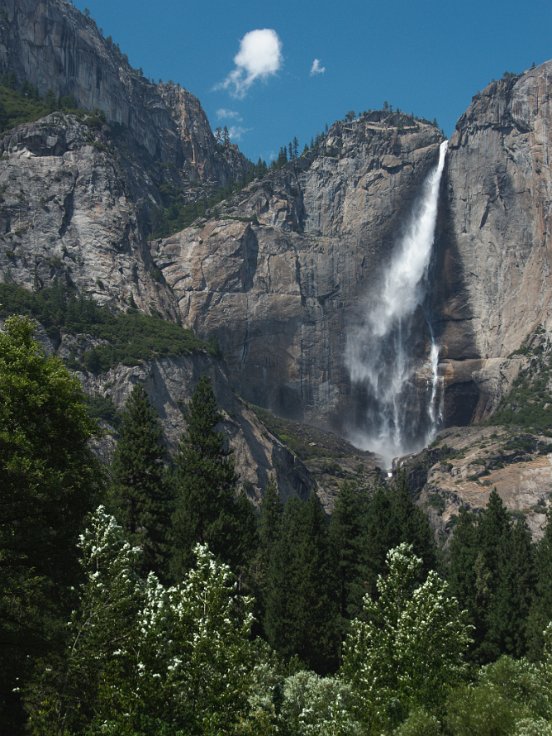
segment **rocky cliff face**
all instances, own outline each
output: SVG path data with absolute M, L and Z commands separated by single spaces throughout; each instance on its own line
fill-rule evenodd
M 327 423 L 347 410 L 351 392 L 344 362 L 346 331 L 364 294 L 378 278 L 390 254 L 399 226 L 429 169 L 436 163 L 441 135 L 435 127 L 400 115 L 373 113 L 351 122 L 334 124 L 317 149 L 246 188 L 210 218 L 174 236 L 153 243 L 152 256 L 176 298 L 182 321 L 203 336 L 216 336 L 226 358 L 233 383 L 246 398 L 282 414 L 320 424 Z
M 138 174 L 129 175 L 129 158 L 122 156 L 107 130 L 71 115 L 55 113 L 35 123 L 21 126 L 0 139 L 1 160 L 0 165 L 0 230 L 1 234 L 0 269 L 2 280 L 10 279 L 29 288 L 41 288 L 56 279 L 69 282 L 103 303 L 109 302 L 122 306 L 134 304 L 148 312 L 152 307 L 164 314 L 175 316 L 172 294 L 156 273 L 150 257 L 144 230 L 146 218 L 142 200 L 156 188 L 139 167 Z
M 452 423 L 465 423 L 489 415 L 519 370 L 520 358 L 508 359 L 539 324 L 552 330 L 551 312 L 552 290 L 550 277 L 552 240 L 552 177 L 550 171 L 552 116 L 552 61 L 518 76 L 509 76 L 491 84 L 473 99 L 471 106 L 460 119 L 449 147 L 446 195 L 442 202 L 441 259 L 438 287 L 441 341 L 446 359 L 443 368 L 448 385 L 447 419 Z
M 219 150 L 199 101 L 187 91 L 174 84 L 154 84 L 130 66 L 127 59 L 114 42 L 103 37 L 93 20 L 83 15 L 66 0 L 0 0 L 0 73 L 14 73 L 19 81 L 26 81 L 35 86 L 43 96 L 50 90 L 58 97 L 71 95 L 80 107 L 90 110 L 99 109 L 104 113 L 108 122 L 121 124 L 130 131 L 135 143 L 145 148 L 150 157 L 173 168 L 172 176 L 181 175 L 183 181 L 189 184 L 198 181 L 218 186 L 227 184 L 242 176 L 248 164 L 235 147 Z
M 0 139 L 0 276 L 35 289 L 63 279 L 102 303 L 157 312 L 218 340 L 228 366 L 230 384 L 246 399 L 285 416 L 320 426 L 335 426 L 359 408 L 343 360 L 347 334 L 383 272 L 426 175 L 436 162 L 442 135 L 433 125 L 390 111 L 366 113 L 356 120 L 336 123 L 313 150 L 250 185 L 178 234 L 151 241 L 152 222 L 169 189 L 185 202 L 242 176 L 248 165 L 235 147 L 217 146 L 198 100 L 174 83 L 155 85 L 131 67 L 116 45 L 102 37 L 94 22 L 64 0 L 0 0 L 0 69 L 36 86 L 41 94 L 72 95 L 83 110 L 99 109 L 106 115 L 56 113 L 8 132 Z M 552 334 L 550 272 L 552 179 L 550 172 L 552 69 L 551 61 L 520 76 L 494 82 L 475 98 L 452 136 L 442 185 L 436 251 L 432 269 L 434 326 L 441 349 L 440 371 L 445 380 L 445 424 L 468 424 L 492 413 L 527 359 L 516 352 L 531 334 Z M 90 391 L 99 395 L 110 385 L 116 403 L 122 403 L 126 384 L 143 377 L 163 413 L 170 438 L 181 420 L 173 410 L 192 385 L 200 364 L 170 362 L 118 370 L 102 380 L 82 377 Z M 216 378 L 244 478 L 259 488 L 272 467 L 292 468 L 295 460 L 261 437 L 263 431 L 212 367 L 202 366 Z M 303 493 L 311 481 L 294 480 L 284 487 Z M 427 352 L 427 344 L 420 338 L 418 350 Z
M 170 450 L 175 453 L 180 438 L 186 427 L 182 409 L 189 402 L 195 386 L 202 375 L 209 375 L 219 404 L 222 409 L 223 421 L 219 429 L 225 436 L 231 451 L 240 483 L 255 504 L 259 503 L 264 489 L 271 478 L 276 480 L 282 499 L 297 495 L 306 500 L 315 483 L 304 465 L 289 449 L 272 434 L 245 403 L 233 393 L 226 376 L 219 362 L 207 356 L 197 355 L 188 357 L 168 358 L 146 362 L 139 366 L 118 366 L 99 376 L 88 373 L 78 374 L 86 393 L 93 397 L 109 397 L 118 409 L 122 409 L 135 383 L 142 383 L 161 419 Z M 63 355 L 63 344 L 58 352 Z

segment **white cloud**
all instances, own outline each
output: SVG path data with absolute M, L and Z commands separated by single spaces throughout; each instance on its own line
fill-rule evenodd
M 256 29 L 245 34 L 241 40 L 239 50 L 234 59 L 235 67 L 228 75 L 224 81 L 217 85 L 218 89 L 228 89 L 231 95 L 239 99 L 244 98 L 252 84 L 258 79 L 265 80 L 279 71 L 283 63 L 282 50 L 282 43 L 275 30 L 271 29 Z
M 242 126 L 231 126 L 228 130 L 229 136 L 232 141 L 238 141 L 248 132 L 253 129 L 249 128 L 246 128 Z
M 242 118 L 239 112 L 225 108 L 221 108 L 216 111 L 216 115 L 218 119 L 222 120 L 226 119 L 227 120 L 232 120 L 241 121 Z
M 320 60 L 317 58 L 315 58 L 312 63 L 310 74 L 312 76 L 313 76 L 326 73 L 326 67 L 322 66 Z

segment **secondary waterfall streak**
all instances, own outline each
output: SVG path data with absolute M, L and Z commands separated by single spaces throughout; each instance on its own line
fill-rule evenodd
M 368 297 L 360 324 L 348 334 L 346 360 L 351 380 L 361 388 L 366 409 L 350 433 L 350 438 L 357 446 L 378 452 L 388 467 L 393 458 L 419 449 L 432 439 L 440 420 L 439 378 L 437 373 L 439 350 L 427 319 L 420 320 L 420 309 L 426 297 L 428 272 L 435 235 L 440 182 L 445 162 L 447 146 L 447 140 L 440 145 L 438 164 L 425 180 L 420 198 L 414 208 L 407 227 L 390 262 L 382 276 L 380 287 Z M 426 380 L 420 380 L 425 371 Z M 420 348 L 421 338 L 425 346 Z

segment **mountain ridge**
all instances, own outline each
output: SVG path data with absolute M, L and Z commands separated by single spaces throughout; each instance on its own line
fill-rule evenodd
M 160 239 L 152 237 L 156 217 L 174 201 L 195 202 L 221 187 L 242 182 L 251 166 L 233 145 L 216 142 L 198 99 L 174 83 L 152 84 L 131 67 L 115 43 L 103 38 L 94 22 L 63 0 L 0 0 L 0 71 L 55 97 L 71 97 L 90 113 L 63 110 L 5 132 L 0 139 L 1 232 L 0 277 L 36 290 L 61 282 L 114 309 L 137 308 L 192 327 L 202 338 L 217 340 L 225 356 L 229 383 L 245 400 L 281 415 L 346 434 L 351 422 L 366 409 L 361 389 L 352 384 L 343 361 L 348 326 L 361 316 L 365 298 L 380 278 L 425 177 L 435 163 L 442 134 L 435 125 L 392 110 L 373 111 L 335 123 L 306 153 L 246 185 L 181 231 Z M 440 349 L 439 373 L 445 387 L 444 425 L 468 424 L 490 417 L 510 388 L 526 359 L 518 351 L 538 327 L 552 332 L 549 272 L 551 187 L 549 156 L 552 88 L 551 61 L 517 76 L 509 75 L 476 94 L 451 139 L 441 189 L 429 309 Z M 427 378 L 422 360 L 416 380 L 422 385 Z M 428 348 L 421 337 L 417 349 L 422 357 Z M 103 109 L 104 120 L 91 112 Z

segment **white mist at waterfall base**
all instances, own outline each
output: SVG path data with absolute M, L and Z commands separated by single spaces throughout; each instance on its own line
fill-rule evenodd
M 380 455 L 386 467 L 390 467 L 393 458 L 419 450 L 431 441 L 440 422 L 442 393 L 438 373 L 439 350 L 427 317 L 419 318 L 427 293 L 428 271 L 431 259 L 437 218 L 440 181 L 444 167 L 447 147 L 446 140 L 440 147 L 438 164 L 425 180 L 421 194 L 414 207 L 403 235 L 399 238 L 389 264 L 384 269 L 378 287 L 366 298 L 362 315 L 347 337 L 346 362 L 351 381 L 363 390 L 366 404 L 365 417 L 347 432 L 349 439 L 359 448 L 373 451 Z M 420 362 L 420 343 L 425 354 Z M 420 324 L 424 325 L 424 334 L 420 334 Z M 425 387 L 419 390 L 422 379 Z

